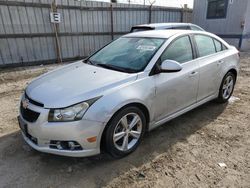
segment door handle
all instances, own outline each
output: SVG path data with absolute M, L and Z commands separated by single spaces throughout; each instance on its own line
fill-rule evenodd
M 220 60 L 216 63 L 219 65 L 225 62 L 222 60 Z
M 199 73 L 195 71 L 192 71 L 189 75 L 189 77 L 193 77 Z

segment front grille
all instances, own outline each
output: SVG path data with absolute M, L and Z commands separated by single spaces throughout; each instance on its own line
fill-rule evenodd
M 26 92 L 25 93 L 25 98 L 29 100 L 29 102 L 35 105 L 40 107 L 44 107 L 44 104 L 43 104 L 32 99 L 28 96 Z
M 31 122 L 35 122 L 38 118 L 40 114 L 40 113 L 33 111 L 27 108 L 26 109 L 22 107 L 24 106 L 21 104 L 20 107 L 20 111 L 23 118 L 27 121 Z

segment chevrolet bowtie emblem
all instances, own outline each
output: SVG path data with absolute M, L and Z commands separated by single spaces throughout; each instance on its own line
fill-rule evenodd
M 22 105 L 24 109 L 28 109 L 27 108 L 29 104 L 29 100 L 28 99 L 24 99 L 22 102 Z

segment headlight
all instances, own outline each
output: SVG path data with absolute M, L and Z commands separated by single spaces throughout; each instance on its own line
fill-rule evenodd
M 48 121 L 51 122 L 61 122 L 72 121 L 76 121 L 82 119 L 83 116 L 88 109 L 94 102 L 100 98 L 101 97 L 98 97 L 73 105 L 69 107 L 58 109 L 51 109 L 49 113 Z

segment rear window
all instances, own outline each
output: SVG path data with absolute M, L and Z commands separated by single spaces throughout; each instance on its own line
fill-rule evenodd
M 147 27 L 132 27 L 130 32 L 132 33 L 133 32 L 137 32 L 151 30 L 155 30 L 153 28 Z
M 195 38 L 195 42 L 196 42 L 199 54 L 199 57 L 206 56 L 211 54 L 216 53 L 216 51 L 214 43 L 212 38 L 208 36 L 202 35 L 195 35 L 194 38 Z
M 190 30 L 190 27 L 188 26 L 175 26 L 170 29 L 175 29 L 186 30 Z
M 198 31 L 202 31 L 204 30 L 196 26 L 191 25 L 191 27 L 190 25 L 191 30 Z

